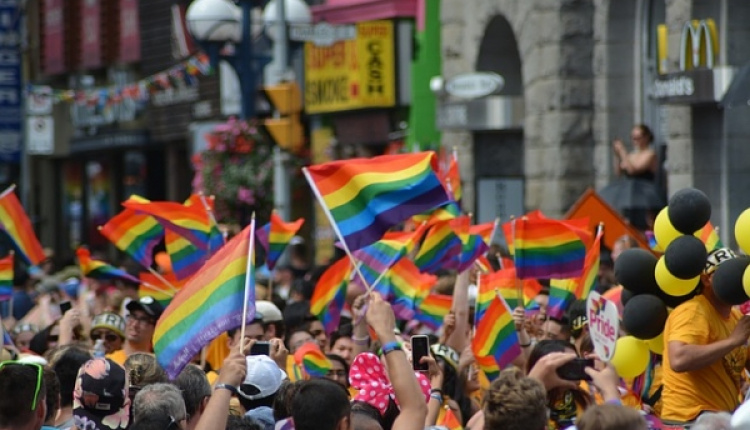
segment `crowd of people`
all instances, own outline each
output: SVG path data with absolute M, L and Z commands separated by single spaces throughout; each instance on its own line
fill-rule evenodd
M 169 380 L 153 353 L 152 336 L 165 306 L 153 297 L 138 295 L 138 286 L 81 279 L 68 269 L 40 278 L 22 279 L 15 288 L 16 308 L 6 310 L 4 325 L 14 343 L 3 347 L 0 362 L 0 429 L 116 430 L 179 429 L 416 430 L 426 428 L 462 428 L 474 430 L 611 429 L 687 428 L 700 429 L 750 428 L 750 413 L 742 406 L 750 319 L 712 294 L 711 281 L 716 267 L 736 256 L 725 248 L 710 255 L 701 279 L 701 293 L 672 311 L 665 326 L 663 358 L 655 354 L 645 374 L 633 380 L 622 379 L 612 365 L 598 360 L 590 337 L 585 301 L 572 302 L 563 318 L 547 318 L 548 289 L 535 297 L 540 309 L 532 314 L 520 306 L 512 312 L 522 354 L 492 381 L 481 371 L 471 348 L 476 269 L 441 276 L 433 289 L 453 296 L 453 306 L 440 329 L 434 332 L 413 321 L 398 321 L 390 304 L 377 294 L 350 290 L 346 310 L 338 329 L 329 334 L 310 312 L 309 301 L 322 268 L 309 269 L 303 258 L 275 270 L 275 288 L 269 289 L 267 279 L 257 278 L 255 320 L 221 335 L 173 380 Z M 307 373 L 294 353 L 312 346 L 331 362 L 324 375 Z M 428 334 L 431 353 L 419 360 L 428 370 L 415 372 L 410 337 L 416 334 Z M 583 357 L 593 360 L 579 380 L 568 378 L 558 370 Z M 611 289 L 612 265 L 601 262 L 600 291 Z M 612 252 L 612 259 L 633 242 L 624 238 Z M 256 346 L 263 344 L 268 349 L 257 354 Z

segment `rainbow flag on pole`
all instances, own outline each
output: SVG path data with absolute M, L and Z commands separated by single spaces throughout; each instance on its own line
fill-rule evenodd
M 452 304 L 453 297 L 448 295 L 430 294 L 419 304 L 415 317 L 415 319 L 421 322 L 432 329 L 436 330 L 442 326 L 444 318 L 450 312 Z
M 485 297 L 485 302 L 489 303 L 496 293 L 499 293 L 512 309 L 514 309 L 519 306 L 525 306 L 532 301 L 538 295 L 543 286 L 535 279 L 529 279 L 521 280 L 517 279 L 515 269 L 509 268 L 486 274 L 480 276 L 479 282 L 478 303 L 477 307 L 480 307 L 479 303 L 481 297 Z M 522 289 L 524 297 L 518 298 L 518 283 L 522 283 Z
M 341 258 L 327 269 L 321 276 L 317 283 L 312 297 L 310 303 L 310 310 L 321 322 L 328 334 L 338 329 L 341 312 L 343 308 L 346 295 L 346 290 L 352 271 L 352 264 L 348 258 Z
M 159 363 L 165 370 L 170 379 L 174 379 L 198 352 L 224 331 L 240 327 L 243 323 L 242 318 L 246 295 L 248 310 L 245 323 L 251 322 L 255 315 L 255 280 L 253 274 L 254 219 L 250 225 L 232 239 L 209 259 L 200 271 L 193 276 L 177 293 L 156 324 L 153 340 L 155 354 Z
M 317 198 L 329 217 L 334 228 L 348 249 L 354 251 L 379 240 L 389 229 L 413 216 L 448 203 L 449 199 L 436 174 L 437 160 L 434 152 L 415 153 L 343 160 L 303 168 L 304 173 Z
M 125 271 L 99 260 L 95 260 L 91 258 L 89 250 L 80 246 L 76 251 L 76 254 L 82 274 L 82 276 L 94 279 L 103 280 L 122 280 L 136 284 L 140 284 L 140 280 L 129 274 Z
M 723 247 L 723 245 L 716 230 L 713 226 L 710 221 L 700 230 L 695 234 L 706 244 L 706 248 L 709 253 L 716 249 Z
M 122 205 L 139 213 L 152 216 L 166 229 L 170 230 L 190 241 L 193 245 L 202 250 L 208 250 L 211 246 L 211 223 L 208 211 L 200 205 L 196 204 L 183 205 L 177 202 L 166 201 L 156 202 L 128 199 Z
M 288 223 L 284 222 L 275 210 L 271 212 L 270 222 L 256 231 L 256 236 L 259 244 L 263 247 L 266 252 L 266 264 L 269 270 L 273 270 L 276 263 L 291 240 L 301 227 L 305 220 L 301 218 L 293 222 Z
M 504 368 L 520 355 L 521 351 L 511 312 L 506 302 L 499 296 L 495 296 L 490 302 L 480 320 L 476 318 L 475 334 L 472 340 L 472 349 L 476 357 L 493 357 L 499 369 Z
M 205 263 L 209 257 L 209 253 L 207 249 L 200 249 L 192 244 L 190 241 L 171 230 L 165 230 L 165 246 L 166 250 L 169 255 L 172 267 L 172 271 L 177 279 L 186 280 L 196 273 Z
M 514 258 L 517 275 L 520 279 L 535 278 L 551 279 L 579 277 L 583 270 L 586 251 L 585 244 L 573 228 L 560 221 L 548 219 L 529 219 L 525 217 L 515 220 Z
M 547 312 L 549 316 L 556 318 L 562 318 L 570 303 L 578 299 L 586 299 L 591 291 L 595 288 L 598 282 L 601 240 L 603 235 L 603 231 L 598 234 L 586 256 L 583 274 L 579 278 L 559 279 L 551 279 L 550 284 L 549 304 Z
M 148 271 L 139 273 L 140 283 L 138 291 L 139 297 L 149 296 L 153 298 L 166 308 L 169 304 L 176 293 L 177 289 L 181 288 L 181 282 L 175 277 L 174 273 L 162 273 L 160 276 L 172 285 L 168 285 L 161 279 Z
M 420 271 L 434 273 L 442 269 L 458 269 L 459 259 L 464 249 L 464 245 L 468 243 L 470 235 L 469 236 L 470 219 L 466 216 L 460 216 L 450 220 L 438 221 L 432 224 L 414 260 Z
M 150 267 L 153 262 L 153 249 L 161 240 L 164 234 L 164 230 L 158 222 L 151 216 L 136 213 L 134 210 L 126 208 L 99 228 L 100 233 L 112 242 L 116 247 L 129 255 L 145 267 Z
M 0 195 L 0 228 L 8 234 L 16 250 L 24 261 L 31 265 L 38 265 L 46 258 L 42 247 L 35 234 L 29 219 L 14 191 L 16 185 L 12 185 Z
M 436 423 L 437 426 L 442 426 L 449 430 L 462 430 L 464 429 L 458 419 L 450 408 L 446 406 L 444 413 Z
M 0 259 L 0 301 L 10 300 L 13 293 L 14 261 L 14 255 L 11 251 L 11 254 L 4 258 Z

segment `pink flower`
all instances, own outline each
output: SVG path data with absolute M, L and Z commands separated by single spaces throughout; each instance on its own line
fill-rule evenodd
M 245 187 L 239 187 L 237 194 L 237 199 L 249 205 L 252 205 L 255 201 L 254 193 L 252 190 Z

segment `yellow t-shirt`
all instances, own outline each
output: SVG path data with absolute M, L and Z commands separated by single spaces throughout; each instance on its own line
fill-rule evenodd
M 683 422 L 694 420 L 702 411 L 733 411 L 739 404 L 738 398 L 742 376 L 747 357 L 747 347 L 743 346 L 733 350 L 721 359 L 702 369 L 680 373 L 673 371 L 670 364 L 668 342 L 678 341 L 693 345 L 707 345 L 727 338 L 732 332 L 741 316 L 739 310 L 733 309 L 727 320 L 720 316 L 705 296 L 699 295 L 679 306 L 669 315 L 664 332 L 663 381 L 664 387 L 662 395 L 662 419 Z
M 124 350 L 121 349 L 114 352 L 110 354 L 106 355 L 106 358 L 110 359 L 124 367 L 125 362 L 128 357 L 127 356 Z

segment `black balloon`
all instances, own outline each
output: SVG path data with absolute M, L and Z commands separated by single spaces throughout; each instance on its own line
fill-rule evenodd
M 750 263 L 750 257 L 745 256 L 741 256 L 736 258 L 724 261 L 719 265 L 714 273 L 712 281 L 713 290 L 715 295 L 723 302 L 730 305 L 740 305 L 750 299 L 744 291 L 742 278 L 745 270 Z
M 711 206 L 708 197 L 700 190 L 693 188 L 685 188 L 675 193 L 669 200 L 667 213 L 671 224 L 678 231 L 687 235 L 691 235 L 709 222 L 711 214 Z
M 664 255 L 666 268 L 674 276 L 681 279 L 691 279 L 701 274 L 706 264 L 707 254 L 705 244 L 699 239 L 692 235 L 683 235 L 673 240 L 668 246 Z
M 698 291 L 697 287 L 700 285 L 700 279 L 696 284 L 696 289 L 685 295 L 681 296 L 673 296 L 666 294 L 663 290 L 658 291 L 656 295 L 670 308 L 675 308 L 679 305 L 687 301 L 697 295 Z
M 622 322 L 625 329 L 629 334 L 639 339 L 646 340 L 656 338 L 663 330 L 668 314 L 666 305 L 659 297 L 649 294 L 642 294 L 631 298 L 625 306 L 623 312 L 623 318 Z
M 619 255 L 615 262 L 614 269 L 617 282 L 635 294 L 653 294 L 660 290 L 654 276 L 657 259 L 651 252 L 641 248 L 632 248 L 626 250 Z
M 629 300 L 633 298 L 636 294 L 626 288 L 623 287 L 623 289 L 621 293 L 621 303 L 624 307 L 629 301 Z

